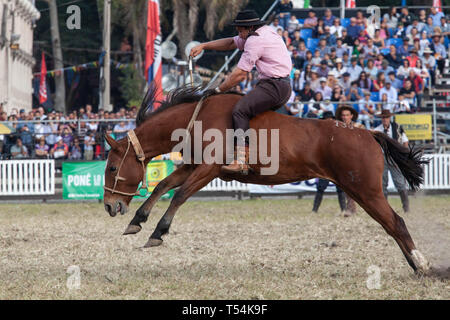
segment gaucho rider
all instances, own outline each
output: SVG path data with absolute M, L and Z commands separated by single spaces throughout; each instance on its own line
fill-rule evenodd
M 275 110 L 287 102 L 291 94 L 291 89 L 289 76 L 291 71 L 292 64 L 290 56 L 284 41 L 273 29 L 260 19 L 254 10 L 246 10 L 238 13 L 236 18 L 230 26 L 235 26 L 238 32 L 238 36 L 207 42 L 192 48 L 190 55 L 194 57 L 204 50 L 233 50 L 237 48 L 243 52 L 237 66 L 226 80 L 215 89 L 219 94 L 233 88 L 246 78 L 255 65 L 259 75 L 256 87 L 243 97 L 235 106 L 232 113 L 234 130 L 242 129 L 245 133 L 249 128 L 249 120 L 262 112 L 269 110 Z M 222 171 L 230 173 L 248 173 L 248 142 L 243 134 L 239 134 L 240 130 L 236 132 L 237 138 L 237 157 L 231 164 L 222 167 Z

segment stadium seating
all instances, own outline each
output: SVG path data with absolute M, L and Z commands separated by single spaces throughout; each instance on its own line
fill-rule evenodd
M 387 47 L 388 47 L 393 44 L 394 45 L 397 47 L 401 46 L 403 42 L 401 38 L 391 38 L 387 39 L 385 44 L 386 46 Z
M 347 28 L 350 24 L 350 19 L 348 18 L 345 18 L 341 19 L 341 25 L 345 28 Z
M 379 92 L 371 92 L 371 96 L 370 99 L 375 102 L 381 101 L 379 99 Z
M 389 54 L 390 50 L 389 48 L 384 48 L 379 51 L 384 55 L 385 55 Z
M 314 52 L 318 45 L 319 41 L 319 39 L 315 38 L 308 38 L 306 44 L 307 49 L 311 51 L 312 52 Z
M 300 32 L 300 36 L 303 40 L 308 41 L 308 39 L 312 37 L 312 31 L 314 30 L 310 29 L 301 29 Z

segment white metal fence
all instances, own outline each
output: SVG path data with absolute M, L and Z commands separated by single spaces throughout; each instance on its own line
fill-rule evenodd
M 208 184 L 208 185 L 201 189 L 201 191 L 248 191 L 248 187 L 247 184 L 236 181 L 225 181 L 218 178 L 216 178 Z
M 430 159 L 430 164 L 424 167 L 424 183 L 421 189 L 450 189 L 450 154 L 433 154 L 429 155 L 425 155 L 425 157 Z
M 54 160 L 9 160 L 7 161 L 0 161 L 0 196 L 50 195 L 55 193 L 55 164 Z

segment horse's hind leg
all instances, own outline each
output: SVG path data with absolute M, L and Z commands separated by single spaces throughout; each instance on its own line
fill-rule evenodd
M 380 191 L 376 196 L 366 195 L 359 195 L 351 192 L 352 197 L 368 212 L 370 216 L 380 223 L 387 233 L 393 237 L 402 251 L 408 263 L 416 272 L 427 273 L 430 268 L 430 264 L 422 254 L 417 250 L 413 241 L 402 218 L 393 211 L 380 189 Z
M 220 172 L 220 166 L 216 165 L 209 165 L 203 164 L 196 167 L 192 173 L 176 192 L 167 210 L 157 225 L 157 226 L 144 247 L 159 246 L 162 242 L 161 236 L 168 233 L 171 223 L 176 212 L 181 205 L 191 196 L 196 192 L 208 184 L 212 180 L 218 176 Z
M 179 186 L 186 180 L 193 171 L 195 167 L 194 165 L 187 165 L 185 164 L 176 170 L 166 178 L 159 182 L 148 199 L 146 199 L 136 212 L 133 218 L 127 228 L 123 234 L 125 235 L 138 233 L 142 228 L 140 224 L 146 222 L 150 213 L 152 208 L 160 198 L 163 195 L 170 190 Z

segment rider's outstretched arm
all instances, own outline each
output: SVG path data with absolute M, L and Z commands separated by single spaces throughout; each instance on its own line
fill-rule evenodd
M 193 57 L 197 56 L 199 54 L 204 50 L 211 50 L 224 51 L 233 50 L 237 48 L 237 47 L 232 37 L 228 38 L 225 38 L 211 41 L 199 44 L 199 45 L 191 49 L 190 55 Z

